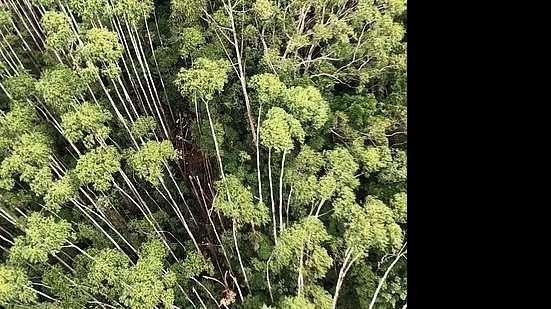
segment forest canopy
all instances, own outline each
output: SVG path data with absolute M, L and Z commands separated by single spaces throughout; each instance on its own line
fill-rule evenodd
M 407 308 L 407 0 L 0 0 L 0 271 L 0 308 L 115 308 L 146 309 L 223 308 L 264 309 Z

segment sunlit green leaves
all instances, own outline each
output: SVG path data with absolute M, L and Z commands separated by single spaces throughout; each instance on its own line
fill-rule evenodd
M 110 5 L 108 0 L 68 0 L 68 4 L 71 9 L 72 10 L 83 18 L 85 21 L 90 22 L 95 21 L 104 17 L 110 17 L 112 14 L 112 8 Z
M 272 267 L 277 272 L 287 268 L 296 273 L 301 272 L 304 276 L 306 281 L 321 278 L 324 276 L 328 268 L 332 265 L 333 261 L 322 244 L 330 238 L 323 223 L 317 217 L 308 216 L 283 231 L 274 250 L 274 257 Z
M 359 139 L 353 142 L 353 153 L 357 156 L 359 160 L 362 164 L 362 168 L 365 174 L 369 175 L 375 172 L 377 172 L 386 167 L 392 163 L 391 149 L 385 146 L 372 146 L 364 147 L 363 143 L 364 143 L 363 139 Z
M 144 138 L 148 138 L 153 136 L 157 127 L 156 119 L 154 117 L 150 116 L 142 116 L 137 119 L 132 125 L 131 130 L 132 134 L 137 138 L 143 137 Z
M 229 174 L 225 179 L 218 182 L 217 187 L 218 193 L 215 198 L 213 204 L 214 208 L 218 210 L 223 214 L 228 217 L 236 220 L 239 225 L 250 224 L 257 226 L 267 223 L 269 216 L 268 208 L 262 203 L 255 203 L 250 188 L 245 187 L 237 177 Z M 227 194 L 229 194 L 230 199 L 228 199 Z
M 12 19 L 10 11 L 6 9 L 0 9 L 0 26 L 2 27 L 7 26 L 5 27 L 10 27 L 12 22 Z
M 34 5 L 38 5 L 43 6 L 47 8 L 49 8 L 53 7 L 57 5 L 58 1 L 54 0 L 33 0 L 29 1 Z
M 303 145 L 299 153 L 295 158 L 293 162 L 293 168 L 298 172 L 306 174 L 313 174 L 318 172 L 324 165 L 324 159 L 322 154 L 313 150 L 309 145 Z
M 271 0 L 256 0 L 252 7 L 254 8 L 256 15 L 257 13 L 261 20 L 267 20 L 271 18 L 276 12 L 276 7 L 269 1 Z
M 174 160 L 177 158 L 177 154 L 171 142 L 165 140 L 161 142 L 155 141 L 147 141 L 144 146 L 137 151 L 130 150 L 127 155 L 127 161 L 132 170 L 141 178 L 146 180 L 155 186 L 158 185 L 163 175 L 163 171 L 164 167 L 163 164 L 170 160 Z
M 268 109 L 272 106 L 280 103 L 280 101 L 284 99 L 285 92 L 287 89 L 284 83 L 280 81 L 277 75 L 269 73 L 262 73 L 264 74 L 255 75 L 250 79 L 249 84 L 253 89 L 255 89 L 258 95 L 258 99 L 264 108 L 268 108 Z
M 206 0 L 171 0 L 171 20 L 172 18 L 175 25 L 182 22 L 186 22 L 190 23 L 198 19 L 202 15 L 203 11 L 206 7 Z
M 46 207 L 51 211 L 58 212 L 62 205 L 70 201 L 70 199 L 75 197 L 77 189 L 71 176 L 72 175 L 65 175 L 64 177 L 56 181 L 49 187 L 44 199 Z
M 62 65 L 59 65 L 55 67 L 47 69 L 42 73 L 41 77 L 36 86 L 37 91 L 42 95 L 46 104 L 56 112 L 63 112 L 68 111 L 71 104 L 76 102 L 77 96 L 84 92 L 86 86 L 80 78 L 74 71 L 67 67 Z
M 36 292 L 32 290 L 32 283 L 29 279 L 23 268 L 20 268 L 15 266 L 0 264 L 0 304 L 6 305 L 7 304 L 27 304 L 35 302 L 38 298 Z
M 330 173 L 334 174 L 339 181 L 339 185 L 345 187 L 356 188 L 359 184 L 359 180 L 357 179 L 355 174 L 359 167 L 354 158 L 347 149 L 342 147 L 337 148 L 326 152 L 327 164 Z
M 134 24 L 148 18 L 154 9 L 152 0 L 113 0 L 114 6 L 114 13 L 119 16 L 123 16 L 128 19 L 131 24 Z
M 85 146 L 91 147 L 99 141 L 103 141 L 107 139 L 111 131 L 110 127 L 105 124 L 113 118 L 110 112 L 93 103 L 86 102 L 80 105 L 75 106 L 74 110 L 68 112 L 62 115 L 61 125 L 64 131 L 64 136 L 70 141 L 75 142 L 84 141 Z
M 344 196 L 335 202 L 335 214 L 339 219 L 343 221 L 346 228 L 344 237 L 349 247 L 355 248 L 357 253 L 367 254 L 370 249 L 376 249 L 385 252 L 390 252 L 396 250 L 402 245 L 403 237 L 402 231 L 400 227 L 395 221 L 395 215 L 392 210 L 381 201 L 371 196 L 367 196 L 364 206 L 360 207 L 350 196 Z
M 264 73 L 252 77 L 250 81 L 250 86 L 257 91 L 259 101 L 266 107 L 276 106 L 284 108 L 300 121 L 305 128 L 316 130 L 322 127 L 328 121 L 330 112 L 329 105 L 322 97 L 320 91 L 316 88 L 311 86 L 305 87 L 298 86 L 298 87 L 287 88 L 283 82 L 276 75 L 269 73 Z
M 38 124 L 39 119 L 34 110 L 30 105 L 18 103 L 13 105 L 13 108 L 7 113 L 0 115 L 0 154 L 5 154 L 16 145 L 15 143 L 22 135 L 33 132 Z
M 392 152 L 392 162 L 386 168 L 382 169 L 378 176 L 380 181 L 384 183 L 392 183 L 405 182 L 407 179 L 407 153 L 404 151 L 398 149 Z
M 343 283 L 337 308 L 367 308 L 379 281 L 407 235 L 407 52 L 405 0 L 261 0 L 220 2 L 205 0 L 140 1 L 136 0 L 9 0 L 0 11 L 1 44 L 0 195 L 3 246 L 6 252 L 0 268 L 0 307 L 45 308 L 122 307 L 134 309 L 232 306 L 247 308 L 331 308 L 340 268 L 354 261 Z M 400 259 L 382 285 L 374 308 L 402 308 L 406 302 L 406 259 Z M 275 204 L 281 203 L 283 224 L 273 223 L 270 208 L 266 206 L 273 199 Z M 259 148 L 252 141 L 247 111 L 258 132 Z M 224 174 L 218 173 L 218 153 Z M 283 179 L 280 195 L 277 189 L 280 175 Z M 161 123 L 169 136 L 157 131 Z M 204 220 L 210 214 L 213 225 Z M 183 217 L 173 215 L 181 209 Z
M 19 100 L 23 101 L 27 99 L 31 99 L 35 93 L 36 79 L 27 73 L 22 73 L 11 77 L 5 78 L 2 82 L 7 91 L 11 95 L 14 100 Z
M 29 183 L 34 192 L 40 195 L 44 194 L 48 188 L 51 182 L 52 174 L 49 165 L 50 157 L 52 153 L 50 146 L 50 142 L 47 136 L 41 133 L 35 132 L 23 134 L 16 143 L 10 156 L 6 157 L 0 165 L 0 187 L 9 190 L 13 187 L 15 183 L 12 177 L 19 174 L 19 180 Z
M 306 299 L 306 298 L 299 296 L 296 296 L 292 297 L 284 297 L 280 304 L 278 308 L 297 309 L 316 309 L 317 307 Z
M 63 13 L 52 11 L 47 11 L 42 17 L 41 23 L 44 30 L 46 34 L 46 45 L 56 50 L 64 50 L 70 47 L 70 46 L 76 39 L 72 31 L 70 23 L 71 23 L 69 16 Z
M 316 88 L 311 86 L 305 87 L 298 86 L 298 87 L 287 88 L 277 75 L 269 73 L 263 73 L 252 77 L 249 84 L 252 88 L 256 90 L 259 102 L 266 108 L 277 106 L 285 109 L 297 119 L 298 119 L 304 128 L 316 130 L 321 128 L 327 122 L 329 118 L 330 111 L 328 103 L 322 97 L 320 91 Z
M 216 92 L 221 92 L 228 78 L 228 74 L 231 68 L 231 67 L 227 60 L 222 59 L 218 60 L 210 60 L 206 58 L 198 58 L 194 63 L 193 68 L 189 69 L 181 69 L 177 76 L 175 83 L 176 85 L 183 95 L 192 98 L 196 95 L 202 97 L 207 100 L 211 100 Z
M 286 95 L 290 111 L 303 125 L 317 129 L 321 128 L 328 120 L 330 111 L 327 102 L 322 97 L 318 89 L 309 85 L 308 87 L 296 87 L 289 89 Z
M 197 48 L 201 45 L 205 43 L 205 39 L 201 31 L 198 27 L 189 27 L 182 29 L 181 33 L 180 44 L 180 55 L 185 58 L 186 58 Z
M 390 205 L 394 213 L 395 221 L 399 223 L 406 223 L 407 221 L 407 193 L 403 192 L 399 192 L 401 193 L 396 193 L 393 197 L 390 203 Z
M 152 239 L 142 245 L 139 254 L 140 258 L 136 264 L 127 271 L 122 273 L 124 276 L 122 280 L 124 280 L 123 290 L 120 296 L 120 301 L 127 306 L 133 309 L 148 309 L 161 305 L 165 308 L 171 309 L 174 299 L 174 291 L 171 287 L 176 283 L 176 278 L 172 272 L 163 273 L 164 265 L 163 260 L 167 252 L 160 240 L 156 239 Z
M 77 61 L 86 68 L 87 67 L 94 67 L 101 68 L 103 73 L 109 76 L 115 76 L 118 71 L 118 62 L 124 52 L 123 44 L 119 43 L 117 34 L 104 28 L 92 28 L 84 33 L 83 43 L 77 47 L 75 57 Z
M 373 245 L 381 249 L 392 248 L 395 250 L 401 246 L 402 242 L 402 232 L 399 226 L 394 222 L 394 214 L 390 208 L 381 201 L 368 196 L 364 205 L 366 213 L 372 227 L 373 235 Z
M 55 254 L 59 252 L 66 241 L 75 237 L 71 231 L 71 224 L 64 220 L 57 220 L 50 216 L 45 217 L 37 213 L 33 213 L 27 218 L 25 235 L 21 236 L 15 238 L 15 242 L 10 251 L 10 259 L 13 261 L 26 261 L 30 263 L 43 263 L 47 262 L 49 254 Z
M 111 182 L 113 179 L 113 175 L 120 167 L 121 155 L 114 146 L 108 146 L 95 148 L 79 157 L 75 170 L 75 176 L 81 185 L 86 185 L 91 184 L 95 190 L 105 191 L 111 188 Z
M 86 281 L 90 286 L 111 296 L 112 297 L 118 297 L 122 290 L 123 283 L 125 278 L 121 276 L 130 266 L 130 260 L 126 255 L 116 250 L 110 249 L 103 249 L 94 256 L 94 260 L 90 264 L 89 269 L 86 275 Z
M 260 143 L 267 148 L 272 148 L 279 152 L 292 150 L 294 147 L 293 139 L 296 139 L 300 143 L 304 142 L 305 133 L 299 121 L 279 107 L 273 107 L 268 112 L 265 119 L 262 123 L 260 134 Z

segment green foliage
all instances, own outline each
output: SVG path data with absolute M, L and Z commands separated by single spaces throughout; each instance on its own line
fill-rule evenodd
M 354 122 L 358 127 L 363 128 L 368 127 L 369 123 L 377 110 L 377 100 L 373 94 L 369 94 L 366 96 L 350 96 L 348 95 L 344 97 L 353 101 L 349 108 L 349 113 L 351 117 Z
M 86 274 L 86 282 L 91 288 L 104 293 L 112 297 L 117 297 L 122 291 L 123 285 L 125 278 L 120 275 L 127 272 L 130 266 L 130 260 L 126 255 L 118 251 L 111 249 L 104 249 L 95 254 L 93 262 L 92 261 Z
M 75 176 L 81 186 L 91 184 L 95 190 L 101 191 L 105 191 L 111 188 L 111 182 L 113 179 L 113 174 L 119 170 L 120 166 L 121 155 L 114 146 L 108 146 L 95 148 L 79 157 L 75 169 Z
M 144 138 L 148 138 L 153 136 L 155 131 L 157 127 L 157 124 L 155 118 L 151 116 L 142 116 L 137 119 L 132 125 L 131 129 L 131 133 L 137 138 L 143 137 Z
M 102 28 L 92 28 L 86 32 L 84 37 L 85 41 L 84 45 L 79 46 L 77 50 L 77 59 L 81 59 L 86 62 L 88 61 L 95 62 L 116 63 L 121 57 L 123 53 L 123 46 L 118 41 L 118 37 L 116 33 Z
M 245 187 L 239 179 L 233 175 L 227 175 L 225 179 L 218 182 L 216 185 L 218 193 L 213 202 L 214 208 L 220 211 L 225 216 L 236 220 L 238 225 L 251 224 L 254 226 L 261 226 L 269 220 L 269 212 L 267 207 L 262 203 L 254 203 L 252 194 L 249 188 Z M 227 194 L 230 196 L 228 200 Z
M 13 20 L 10 11 L 6 9 L 0 9 L 0 27 L 11 27 L 11 24 Z
M 332 308 L 340 270 L 349 270 L 341 285 L 336 308 L 367 308 L 383 276 L 407 240 L 407 2 L 403 0 L 250 0 L 225 2 L 206 0 L 12 0 L 2 2 L 0 13 L 1 42 L 0 71 L 0 239 L 4 253 L 0 260 L 0 308 L 77 309 L 91 307 L 144 309 L 157 308 Z M 374 302 L 376 308 L 402 308 L 407 302 L 407 258 L 402 255 L 389 271 Z M 253 139 L 252 128 L 259 134 Z
M 114 3 L 114 13 L 119 16 L 123 16 L 128 19 L 130 23 L 134 24 L 148 18 L 154 8 L 152 0 L 115 0 Z
M 399 192 L 401 193 L 396 193 L 393 197 L 390 203 L 390 205 L 394 213 L 395 221 L 399 223 L 406 223 L 407 221 L 407 193 L 403 192 Z
M 315 130 L 319 129 L 328 121 L 330 110 L 326 101 L 322 98 L 321 94 L 317 88 L 310 86 L 306 87 L 294 87 L 288 90 L 286 94 L 286 102 L 291 113 L 307 128 L 311 128 Z
M 283 299 L 278 307 L 282 309 L 284 308 L 289 309 L 316 309 L 317 307 L 306 299 L 306 298 L 299 296 L 296 296 L 292 297 L 286 297 Z
M 407 152 L 397 149 L 392 154 L 392 162 L 385 168 L 380 172 L 379 177 L 380 181 L 384 183 L 393 183 L 402 182 L 406 181 L 407 177 Z
M 83 140 L 86 147 L 90 148 L 99 142 L 106 140 L 112 130 L 105 123 L 112 119 L 110 112 L 103 109 L 98 105 L 90 102 L 86 102 L 73 108 L 74 110 L 66 113 L 61 116 L 61 125 L 64 131 L 64 135 L 69 141 L 76 142 Z
M 173 24 L 176 25 L 183 22 L 191 23 L 197 20 L 202 15 L 202 11 L 206 8 L 206 0 L 171 0 L 171 17 L 173 20 Z
M 301 149 L 300 153 L 296 156 L 293 162 L 294 167 L 296 171 L 301 173 L 308 174 L 314 174 L 318 172 L 324 165 L 324 159 L 322 154 L 313 150 L 310 146 L 304 145 Z
M 263 105 L 264 108 L 268 108 L 272 106 L 280 103 L 284 98 L 285 92 L 287 89 L 285 85 L 276 75 L 269 73 L 262 73 L 264 74 L 255 75 L 250 79 L 249 84 L 252 88 L 256 90 L 258 97 L 259 102 Z
M 194 63 L 193 68 L 189 69 L 181 69 L 176 78 L 175 83 L 176 85 L 183 95 L 192 98 L 196 95 L 203 97 L 206 101 L 211 100 L 216 92 L 221 92 L 227 80 L 231 67 L 227 60 L 222 59 L 218 60 L 211 60 L 204 58 L 198 58 Z
M 355 188 L 359 186 L 359 180 L 354 176 L 359 167 L 354 158 L 346 148 L 339 147 L 337 148 L 326 152 L 327 167 L 332 175 L 333 174 L 339 181 L 339 186 L 343 189 L 348 187 Z
M 85 91 L 85 85 L 83 81 L 74 71 L 67 67 L 62 65 L 58 65 L 43 72 L 40 79 L 36 85 L 36 89 L 42 96 L 45 103 L 57 113 L 69 111 L 70 105 L 76 103 L 77 97 Z
M 252 77 L 249 84 L 257 93 L 259 102 L 268 108 L 275 105 L 287 109 L 306 129 L 318 130 L 328 121 L 330 112 L 329 105 L 322 97 L 320 91 L 316 88 L 311 86 L 303 87 L 293 87 L 288 89 L 278 76 L 270 73 L 264 73 Z
M 108 0 L 67 0 L 68 4 L 71 10 L 83 18 L 84 21 L 91 22 L 106 17 L 110 17 L 112 14 L 112 8 Z
M 395 221 L 395 217 L 393 211 L 381 201 L 371 196 L 368 196 L 363 207 L 361 207 L 357 204 L 348 196 L 338 199 L 335 203 L 335 215 L 341 220 L 343 220 L 346 229 L 344 238 L 348 246 L 355 249 L 359 253 L 367 254 L 370 249 L 375 249 L 385 252 L 389 252 L 397 249 L 402 245 L 403 239 L 403 234 L 401 228 Z
M 77 62 L 81 64 L 85 64 L 85 68 L 100 68 L 102 73 L 109 76 L 118 76 L 119 71 L 118 62 L 124 54 L 124 47 L 119 41 L 117 34 L 104 28 L 91 28 L 83 34 L 83 44 L 79 45 L 77 48 L 75 56 Z
M 373 244 L 374 246 L 383 250 L 387 248 L 398 249 L 402 244 L 402 232 L 400 227 L 394 222 L 394 214 L 390 208 L 381 201 L 368 196 L 365 202 L 364 207 L 373 231 Z
M 287 183 L 293 185 L 293 205 L 309 207 L 317 202 L 322 203 L 330 199 L 340 190 L 348 185 L 355 185 L 353 171 L 351 170 L 345 171 L 338 171 L 333 167 L 329 166 L 325 169 L 326 173 L 322 175 L 322 168 L 326 167 L 326 161 L 324 157 L 321 153 L 315 151 L 307 145 L 304 145 L 299 153 L 291 162 L 287 170 L 285 178 Z M 300 215 L 304 215 L 305 209 L 295 209 Z M 344 156 L 344 160 L 349 159 L 348 164 L 354 166 L 354 162 L 350 162 L 350 157 Z M 348 182 L 340 182 L 341 178 L 345 180 L 350 179 Z
M 216 153 L 214 139 L 211 133 L 210 125 L 208 120 L 204 119 L 198 124 L 194 123 L 192 128 L 194 136 L 199 136 L 198 144 L 201 151 L 203 153 L 210 156 L 214 156 Z M 212 125 L 213 125 L 217 143 L 218 143 L 219 147 L 223 147 L 225 141 L 225 133 L 223 125 L 219 119 L 215 118 Z M 223 148 L 220 151 L 221 155 L 224 155 L 224 151 Z M 199 132 L 205 132 L 202 134 Z
M 164 308 L 171 309 L 174 299 L 174 291 L 172 288 L 176 281 L 175 273 L 169 272 L 164 273 L 163 260 L 167 253 L 162 243 L 157 239 L 153 239 L 141 245 L 138 262 L 127 271 L 123 272 L 123 276 L 124 283 L 122 292 L 120 296 L 120 301 L 125 305 L 133 309 L 146 309 L 155 307 L 161 304 Z
M 42 17 L 41 23 L 44 30 L 46 34 L 46 45 L 56 50 L 64 50 L 70 47 L 70 46 L 75 40 L 70 24 L 71 22 L 69 16 L 63 13 L 52 11 L 47 11 Z
M 176 263 L 171 266 L 171 269 L 175 274 L 178 282 L 185 284 L 193 277 L 197 277 L 204 273 L 211 275 L 214 273 L 214 267 L 211 262 L 204 257 L 200 255 L 195 251 L 189 251 L 183 261 Z
M 0 304 L 5 305 L 9 303 L 24 304 L 34 303 L 38 298 L 36 292 L 32 290 L 32 283 L 23 269 L 15 266 L 0 264 Z
M 39 195 L 44 194 L 52 182 L 52 174 L 49 165 L 50 157 L 52 153 L 50 146 L 50 142 L 44 134 L 36 132 L 23 134 L 15 144 L 10 155 L 4 159 L 0 165 L 0 188 L 11 190 L 15 184 L 14 176 L 19 174 L 19 180 L 27 183 L 31 186 L 31 190 Z
M 51 8 L 57 5 L 58 1 L 54 0 L 31 0 L 31 3 L 38 6 L 39 5 L 43 6 L 47 8 Z
M 160 74 L 165 78 L 171 75 L 175 71 L 177 71 L 177 65 L 179 58 L 178 49 L 175 47 L 160 47 L 155 50 L 154 55 L 155 53 L 155 59 L 151 59 L 150 62 L 154 62 L 156 59 L 158 65 Z
M 56 295 L 57 302 L 53 303 L 48 302 L 42 303 L 40 308 L 56 309 L 69 308 L 81 308 L 85 306 L 88 301 L 90 301 L 90 295 L 86 293 L 84 285 L 79 285 L 74 281 L 73 281 L 64 273 L 63 268 L 59 265 L 55 265 L 45 270 L 42 276 L 42 281 L 44 285 L 48 286 L 48 292 Z
M 170 160 L 176 160 L 177 154 L 171 142 L 166 140 L 161 142 L 153 141 L 149 141 L 137 151 L 130 150 L 127 154 L 127 161 L 131 169 L 141 178 L 146 180 L 155 186 L 159 184 L 160 180 L 163 176 L 163 171 L 164 167 L 163 164 Z
M 351 286 L 353 291 L 358 295 L 357 299 L 359 308 L 368 308 L 380 280 L 381 272 L 384 272 L 385 267 L 380 267 L 377 272 L 377 265 L 373 266 L 369 263 L 363 261 L 351 267 L 350 276 Z M 379 293 L 373 308 L 380 308 L 387 309 L 396 308 L 399 302 L 407 299 L 407 278 L 404 273 L 405 263 L 398 262 L 382 285 Z
M 359 139 L 353 142 L 353 152 L 358 158 L 362 165 L 363 172 L 367 175 L 375 173 L 388 166 L 392 163 L 391 149 L 386 146 L 373 146 L 363 147 L 363 139 Z
M 311 285 L 313 286 L 309 286 L 306 290 L 305 293 L 311 300 L 317 309 L 331 309 L 332 307 L 332 295 L 328 293 L 325 289 L 318 285 Z
M 205 39 L 200 29 L 196 27 L 189 27 L 182 29 L 180 47 L 180 55 L 185 58 L 189 56 L 194 50 L 205 43 Z
M 262 145 L 268 148 L 272 148 L 278 152 L 293 150 L 294 146 L 293 139 L 298 140 L 300 144 L 304 142 L 305 133 L 301 126 L 300 122 L 291 115 L 287 113 L 282 109 L 278 107 L 273 107 L 268 112 L 266 118 L 262 123 L 260 135 L 260 141 Z
M 112 245 L 106 237 L 100 231 L 90 224 L 80 222 L 76 224 L 75 229 L 77 232 L 76 236 L 78 241 L 85 241 L 87 240 L 92 242 L 94 248 L 103 249 L 108 247 Z
M 23 101 L 27 99 L 31 99 L 35 93 L 36 79 L 30 75 L 26 73 L 21 74 L 6 78 L 3 82 L 3 84 L 6 89 L 10 94 L 14 100 L 19 101 L 17 100 Z
M 381 145 L 385 146 L 388 145 L 388 139 L 386 135 L 386 130 L 391 126 L 391 121 L 387 118 L 380 117 L 376 117 L 371 120 L 371 122 L 367 128 L 366 132 L 370 140 L 377 145 Z
M 271 265 L 274 272 L 279 272 L 284 269 L 288 269 L 295 273 L 302 272 L 305 282 L 312 282 L 316 279 L 323 278 L 326 272 L 333 263 L 333 259 L 329 255 L 326 249 L 322 247 L 322 243 L 330 239 L 323 223 L 317 217 L 308 216 L 283 231 L 274 250 L 274 257 Z
M 3 206 L 12 208 L 19 207 L 28 205 L 32 205 L 36 203 L 37 197 L 30 192 L 22 190 L 15 190 L 9 191 L 1 190 L 2 194 L 0 194 L 0 200 L 3 204 Z
M 254 4 L 253 5 L 255 12 L 259 17 L 259 18 L 263 20 L 267 20 L 274 16 L 275 12 L 276 14 L 276 9 L 269 0 L 256 0 Z
M 8 153 L 10 149 L 12 149 L 14 145 L 14 141 L 18 140 L 22 135 L 32 133 L 38 124 L 39 120 L 34 110 L 31 106 L 24 104 L 18 103 L 13 105 L 12 109 L 7 113 L 3 115 L 0 115 L 0 155 L 4 155 Z
M 51 211 L 56 212 L 60 210 L 61 206 L 70 201 L 70 199 L 75 197 L 77 189 L 75 186 L 74 181 L 70 175 L 66 175 L 59 180 L 55 181 L 50 187 L 44 197 L 45 205 L 47 209 Z
M 25 236 L 19 236 L 15 238 L 14 244 L 10 250 L 10 260 L 16 262 L 25 261 L 31 263 L 46 263 L 48 259 L 48 254 L 57 254 L 61 249 L 67 240 L 73 239 L 74 235 L 71 231 L 71 224 L 64 220 L 56 220 L 50 216 L 45 217 L 37 213 L 33 213 L 27 218 L 26 225 Z

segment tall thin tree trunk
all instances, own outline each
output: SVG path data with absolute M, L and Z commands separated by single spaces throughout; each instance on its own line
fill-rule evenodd
M 274 241 L 277 246 L 277 223 L 275 205 L 273 190 L 273 185 L 271 167 L 271 148 L 269 148 L 268 151 L 268 171 L 269 181 L 270 193 L 271 203 L 272 217 L 273 227 Z

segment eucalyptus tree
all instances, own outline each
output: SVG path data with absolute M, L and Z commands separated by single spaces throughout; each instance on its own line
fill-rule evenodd
M 279 220 L 280 230 L 283 229 L 283 217 L 282 212 L 283 198 L 282 194 L 284 165 L 286 153 L 294 148 L 293 138 L 297 140 L 301 143 L 303 142 L 305 133 L 301 126 L 299 121 L 279 107 L 273 107 L 268 112 L 265 119 L 262 124 L 260 139 L 261 144 L 268 148 L 268 169 L 270 181 L 270 193 L 272 204 L 272 209 L 274 229 L 274 239 L 276 239 L 275 232 L 276 221 L 275 218 L 275 210 L 271 176 L 271 157 L 272 149 L 276 152 L 282 152 L 281 175 L 279 188 Z
M 0 306 L 8 308 L 341 308 L 406 308 L 407 302 L 407 2 L 403 0 L 313 1 L 236 0 L 0 0 L 0 250 Z

